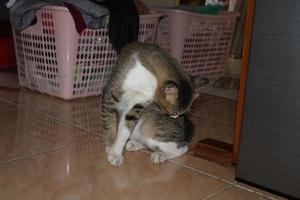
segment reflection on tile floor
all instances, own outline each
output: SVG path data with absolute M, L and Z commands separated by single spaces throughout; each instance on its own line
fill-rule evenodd
M 241 187 L 234 180 L 234 168 L 227 168 L 206 160 L 193 157 L 191 152 L 179 158 L 161 165 L 151 164 L 149 154 L 142 152 L 126 152 L 124 164 L 120 167 L 109 166 L 105 158 L 100 119 L 100 99 L 97 97 L 66 101 L 33 92 L 27 90 L 13 91 L 0 90 L 0 199 L 28 199 L 32 200 L 39 199 L 264 199 L 277 197 L 265 192 L 257 194 L 258 190 Z M 234 123 L 234 114 L 235 106 L 233 102 L 207 95 L 202 95 L 193 107 L 193 121 L 197 122 L 197 132 L 194 142 L 209 136 L 219 138 L 225 141 L 232 141 L 232 127 Z M 220 137 L 218 132 L 226 132 L 225 136 Z
M 196 133 L 192 143 L 194 143 L 200 140 L 208 137 L 232 144 L 233 140 L 234 129 L 235 123 L 236 101 L 229 99 L 214 96 L 201 93 L 199 98 L 194 103 L 192 107 L 191 116 L 192 114 L 192 119 L 196 127 Z
M 48 117 L 16 107 L 15 109 L 8 111 L 0 112 L 1 118 L 0 125 L 1 129 L 0 140 L 0 162 L 6 162 L 26 156 L 39 153 L 44 152 L 63 147 L 82 141 L 88 138 L 96 138 L 96 135 L 88 133 L 82 130 L 78 129 L 64 123 Z
M 153 165 L 148 158 L 148 154 L 142 153 L 126 153 L 126 162 L 120 168 L 112 167 L 106 162 L 100 140 L 80 143 L 69 148 L 63 149 L 22 160 L 17 161 L 0 167 L 0 185 L 5 185 L 5 187 L 0 187 L 0 199 L 18 199 L 24 195 L 31 199 L 127 199 L 200 199 L 212 194 L 225 187 L 227 183 L 199 174 L 195 175 L 194 171 L 186 170 L 179 166 L 172 163 L 167 163 L 164 165 Z M 31 190 L 36 186 L 35 191 Z
M 240 189 L 234 186 L 230 188 L 226 190 L 225 190 L 221 193 L 216 195 L 209 199 L 214 200 L 219 200 L 232 199 L 249 200 L 255 200 L 253 199 L 260 200 L 267 200 L 268 198 L 254 193 L 250 193 L 245 190 Z

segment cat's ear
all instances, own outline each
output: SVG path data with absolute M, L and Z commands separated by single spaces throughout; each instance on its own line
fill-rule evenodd
M 169 80 L 165 82 L 162 87 L 162 90 L 164 94 L 166 100 L 172 104 L 176 104 L 178 99 L 179 94 L 179 90 L 177 84 L 173 81 Z

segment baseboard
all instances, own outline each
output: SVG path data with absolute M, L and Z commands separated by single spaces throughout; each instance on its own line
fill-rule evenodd
M 258 184 L 253 183 L 242 178 L 236 177 L 235 179 L 240 182 L 257 188 L 274 194 L 277 195 L 281 196 L 290 200 L 300 200 L 300 198 L 294 197 L 290 195 L 274 190 L 260 185 Z

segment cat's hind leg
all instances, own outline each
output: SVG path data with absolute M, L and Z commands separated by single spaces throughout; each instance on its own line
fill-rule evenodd
M 184 154 L 188 151 L 188 146 L 186 145 L 179 147 L 178 147 L 176 143 L 172 142 L 157 142 L 157 144 L 158 150 L 153 152 L 151 155 L 151 161 L 157 164 L 165 162 L 167 160 L 179 157 Z
M 113 165 L 118 166 L 122 164 L 123 160 L 123 150 L 134 128 L 142 113 L 142 110 L 147 106 L 148 102 L 140 104 L 128 104 L 119 114 L 120 118 L 118 126 L 117 136 L 114 142 L 111 147 L 110 146 L 107 150 L 108 157 L 107 158 L 109 162 Z M 133 151 L 133 143 L 131 143 L 132 148 L 131 148 Z M 141 145 L 137 148 L 141 149 Z M 129 145 L 128 143 L 128 147 L 129 149 Z
M 121 116 L 118 128 L 117 135 L 117 136 L 114 142 L 111 146 L 107 148 L 107 155 L 108 153 L 107 159 L 109 162 L 111 164 L 115 166 L 120 166 L 123 162 L 123 149 L 126 143 L 130 136 L 130 130 L 126 127 L 125 116 Z
M 129 151 L 137 151 L 145 148 L 145 145 L 136 140 L 129 140 L 126 145 L 126 150 Z

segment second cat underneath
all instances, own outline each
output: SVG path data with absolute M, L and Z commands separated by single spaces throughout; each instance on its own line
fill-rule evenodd
M 187 118 L 186 114 L 181 115 L 176 118 L 172 118 L 163 111 L 161 109 L 156 103 L 151 103 L 142 113 L 141 118 L 135 123 L 137 123 L 129 140 L 126 145 L 126 151 L 136 151 L 145 148 L 150 148 L 153 152 L 151 155 L 151 161 L 155 163 L 162 163 L 167 160 L 178 157 L 182 155 L 188 151 L 188 144 L 192 138 L 194 131 L 194 127 L 191 121 Z

